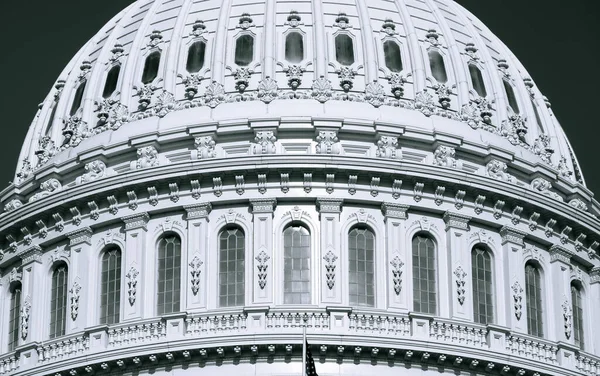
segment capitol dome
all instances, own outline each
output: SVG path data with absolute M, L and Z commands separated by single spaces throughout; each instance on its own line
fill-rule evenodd
M 600 327 L 592 313 L 600 309 L 600 206 L 589 191 L 573 151 L 549 104 L 518 59 L 485 25 L 453 0 L 363 0 L 331 2 L 320 0 L 137 0 L 107 23 L 69 62 L 35 115 L 22 148 L 13 183 L 0 194 L 4 208 L 0 224 L 0 375 L 215 375 L 230 371 L 244 375 L 300 375 L 313 358 L 317 374 L 404 375 L 600 375 Z

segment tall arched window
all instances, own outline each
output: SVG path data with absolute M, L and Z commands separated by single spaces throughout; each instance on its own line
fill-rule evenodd
M 528 333 L 535 336 L 542 337 L 543 335 L 543 315 L 542 294 L 541 277 L 539 269 L 535 264 L 528 262 L 525 267 L 526 302 L 527 306 L 527 315 Z
M 295 32 L 291 32 L 286 36 L 285 47 L 285 58 L 288 62 L 296 64 L 301 62 L 304 58 L 304 48 L 303 37 L 301 33 Z
M 428 53 L 430 68 L 433 76 L 438 83 L 447 83 L 447 75 L 444 60 L 441 54 L 436 50 L 432 49 L 428 51 Z
M 143 70 L 142 77 L 142 82 L 144 85 L 152 83 L 158 75 L 159 66 L 160 64 L 161 54 L 159 51 L 155 51 L 150 54 L 146 58 Z
M 251 35 L 243 35 L 236 39 L 235 48 L 235 64 L 242 66 L 247 66 L 253 61 L 254 53 L 254 37 Z
M 293 225 L 286 228 L 283 233 L 284 245 L 284 304 L 309 304 L 311 301 L 311 270 L 310 266 L 311 258 L 311 237 L 309 232 L 305 227 L 298 225 Z
M 15 285 L 11 286 L 10 295 L 9 330 L 8 328 L 8 351 L 14 351 L 18 345 L 19 337 L 20 316 L 21 298 L 21 283 L 16 283 Z
M 235 228 L 227 228 L 220 232 L 219 237 L 219 305 L 222 307 L 243 306 L 245 301 L 245 234 L 241 229 Z
M 204 65 L 206 44 L 204 41 L 195 41 L 190 47 L 188 51 L 187 61 L 186 66 L 186 70 L 190 73 L 196 73 L 200 71 Z
M 70 116 L 71 116 L 75 115 L 81 106 L 82 101 L 85 89 L 87 82 L 87 80 L 83 80 L 79 85 L 75 93 L 72 104 L 70 112 Z
M 388 69 L 393 72 L 401 72 L 403 68 L 400 48 L 398 44 L 394 41 L 388 40 L 383 43 L 385 60 L 385 64 Z
M 580 349 L 584 349 L 584 332 L 583 305 L 581 287 L 577 283 L 573 282 L 571 284 L 571 297 L 572 301 L 573 321 L 574 342 Z
M 162 237 L 158 244 L 158 257 L 157 302 L 157 314 L 161 315 L 180 311 L 180 292 L 181 270 L 181 240 L 177 235 L 171 234 Z
M 115 65 L 108 72 L 105 84 L 102 95 L 104 99 L 111 97 L 116 90 L 120 73 L 120 69 L 121 69 L 120 65 Z
M 481 71 L 476 65 L 472 64 L 468 64 L 469 71 L 471 79 L 472 84 L 474 89 L 480 97 L 486 97 L 487 95 L 485 85 Z
M 338 63 L 348 66 L 353 64 L 355 62 L 354 53 L 354 48 L 353 39 L 349 35 L 345 34 L 340 34 L 335 37 L 336 59 Z
M 503 82 L 509 105 L 514 113 L 518 114 L 520 111 L 514 91 L 512 85 L 508 82 L 506 80 L 502 80 Z
M 437 314 L 437 296 L 436 253 L 434 241 L 431 237 L 423 234 L 419 234 L 414 237 L 412 242 L 413 284 L 413 307 L 414 311 L 422 313 L 433 314 Z
M 100 324 L 111 324 L 118 323 L 120 319 L 120 306 L 121 284 L 121 250 L 117 247 L 112 247 L 103 252 L 101 264 L 102 265 L 101 276 L 100 319 Z
M 63 263 L 56 266 L 53 271 L 51 285 L 51 294 L 50 298 L 51 302 L 50 309 L 50 338 L 56 338 L 65 334 L 66 325 L 68 277 L 68 269 L 67 265 Z
M 349 270 L 349 304 L 355 306 L 375 306 L 374 272 L 374 261 L 375 239 L 374 234 L 369 228 L 355 228 L 350 231 L 348 236 Z
M 479 245 L 472 249 L 471 255 L 472 267 L 473 304 L 474 321 L 483 324 L 493 323 L 494 319 L 493 294 L 493 287 L 492 280 L 493 276 L 491 258 L 489 250 L 485 246 Z

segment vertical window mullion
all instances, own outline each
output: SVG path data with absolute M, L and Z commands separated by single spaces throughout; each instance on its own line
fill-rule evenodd
M 418 235 L 413 238 L 412 246 L 413 272 L 413 309 L 419 313 L 437 314 L 437 293 L 436 270 L 435 261 L 436 263 L 435 247 L 432 239 L 426 236 Z
M 17 347 L 19 338 L 19 324 L 20 312 L 21 290 L 21 285 L 19 284 L 12 289 L 11 296 L 10 308 L 9 317 L 9 339 L 8 350 L 13 351 Z
M 158 288 L 157 295 L 157 314 L 161 315 L 180 311 L 180 294 L 181 250 L 181 241 L 179 237 L 175 235 L 162 237 L 158 244 L 158 273 L 157 284 Z
M 310 248 L 310 234 L 307 229 L 301 226 L 290 226 L 284 230 L 283 234 L 284 240 L 284 304 L 310 304 L 311 300 L 311 280 L 310 275 L 311 271 L 310 264 L 311 255 Z
M 54 338 L 65 334 L 66 319 L 67 297 L 68 270 L 66 265 L 62 265 L 55 268 L 52 276 L 51 297 L 50 328 L 50 338 Z

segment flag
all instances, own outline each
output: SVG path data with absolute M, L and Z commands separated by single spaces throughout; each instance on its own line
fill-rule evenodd
M 310 346 L 307 341 L 305 341 L 306 351 L 306 357 L 305 361 L 306 367 L 306 371 L 305 375 L 308 376 L 318 376 L 317 372 L 316 371 L 315 364 L 310 347 Z

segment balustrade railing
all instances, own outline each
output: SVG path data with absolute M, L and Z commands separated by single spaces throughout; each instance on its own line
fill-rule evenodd
M 210 333 L 212 336 L 221 332 L 244 331 L 247 327 L 247 315 L 244 313 L 237 313 L 239 314 L 221 315 L 202 315 L 187 317 L 186 320 L 186 336 L 192 336 L 201 335 L 204 333 Z
M 596 376 L 600 375 L 600 360 L 599 358 L 586 355 L 587 354 L 580 353 L 576 358 L 576 369 L 584 374 L 592 376 Z
M 165 323 L 161 320 L 156 320 L 152 321 L 133 324 L 119 325 L 112 327 L 108 330 L 108 347 L 114 347 L 129 346 L 141 343 L 154 341 L 166 336 L 166 328 Z
M 8 374 L 9 373 L 18 369 L 19 367 L 19 358 L 15 356 L 14 352 L 9 354 L 0 358 L 0 375 Z
M 439 320 L 435 319 L 430 324 L 430 338 L 440 341 L 466 346 L 483 347 L 488 345 L 486 338 L 487 338 L 487 328 L 482 326 L 459 324 L 443 320 Z
M 329 322 L 330 318 L 330 314 L 324 311 L 316 312 L 294 312 L 273 310 L 266 314 L 266 328 L 271 329 L 302 328 L 305 324 L 308 329 L 329 329 L 330 326 Z
M 523 335 L 507 334 L 506 337 L 506 345 L 507 351 L 513 354 L 530 359 L 542 361 L 552 364 L 557 364 L 557 359 L 558 347 L 551 342 L 536 338 Z
M 38 356 L 38 362 L 43 363 L 48 362 L 52 362 L 63 359 L 77 356 L 86 352 L 89 348 L 89 337 L 85 334 L 78 334 L 65 337 L 61 337 L 51 341 L 45 342 L 38 346 L 36 349 Z
M 349 314 L 349 330 L 377 335 L 385 335 L 408 336 L 410 335 L 410 320 L 408 316 L 392 315 L 383 315 L 357 312 Z

